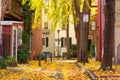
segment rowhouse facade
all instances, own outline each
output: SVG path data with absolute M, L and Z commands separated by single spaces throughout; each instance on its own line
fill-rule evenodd
M 21 35 L 22 31 L 24 27 L 23 26 L 23 21 L 22 23 L 23 17 L 23 12 L 21 3 L 18 2 L 18 0 L 0 0 L 0 56 L 3 57 L 11 56 L 15 57 L 16 61 L 17 59 L 17 52 L 18 46 L 22 44 Z

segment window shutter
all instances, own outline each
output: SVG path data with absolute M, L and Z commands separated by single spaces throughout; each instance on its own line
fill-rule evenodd
M 72 44 L 72 38 L 70 36 L 69 41 L 70 47 Z
M 48 37 L 46 37 L 46 47 L 48 47 L 48 42 L 49 44 L 48 40 L 49 41 Z
M 61 39 L 61 47 L 63 47 L 63 36 Z

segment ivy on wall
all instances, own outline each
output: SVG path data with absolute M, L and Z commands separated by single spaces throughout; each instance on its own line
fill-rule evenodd
M 28 4 L 30 0 L 26 0 L 28 1 L 23 5 L 23 9 L 24 21 L 24 31 L 22 33 L 22 44 L 26 45 L 26 46 L 29 51 L 30 41 L 30 37 L 32 34 L 31 30 L 32 32 L 32 15 L 33 11 L 29 9 L 31 8 L 30 7 L 29 4 Z M 17 0 L 21 3 L 22 3 L 22 0 Z

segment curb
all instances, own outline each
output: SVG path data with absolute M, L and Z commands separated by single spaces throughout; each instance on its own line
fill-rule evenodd
M 96 77 L 91 70 L 85 70 L 85 72 L 89 77 L 91 80 L 97 80 Z M 76 63 L 75 62 L 76 66 L 78 66 L 80 69 L 81 72 L 82 68 L 80 64 Z
M 91 72 L 93 71 L 87 70 L 84 72 L 89 76 L 91 80 L 96 80 L 96 76 Z
M 76 66 L 78 66 L 81 72 L 82 68 L 80 64 L 76 63 L 75 62 Z

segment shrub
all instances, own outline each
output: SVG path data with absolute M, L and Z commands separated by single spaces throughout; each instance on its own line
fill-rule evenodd
M 72 54 L 71 52 L 71 57 L 76 57 L 76 56 L 77 52 L 76 54 L 77 49 L 77 45 L 76 44 L 72 44 L 70 47 Z
M 15 60 L 12 56 L 8 56 L 7 59 L 8 63 L 9 62 L 15 61 Z
M 41 60 L 45 60 L 45 55 L 41 54 Z
M 66 57 L 67 57 L 67 52 L 63 52 L 63 56 Z
M 29 52 L 28 50 L 18 49 L 18 62 L 21 63 L 27 63 L 28 62 Z
M 75 50 L 77 50 L 77 45 L 76 44 L 72 44 L 70 47 L 70 49 Z
M 17 62 L 14 57 L 10 56 L 7 57 L 8 66 L 12 67 L 16 67 L 17 66 Z
M 0 58 L 0 68 L 2 69 L 6 69 L 6 68 L 8 65 L 7 61 L 3 58 Z
M 90 57 L 94 57 L 95 55 L 95 45 L 96 44 L 92 43 L 90 45 Z

